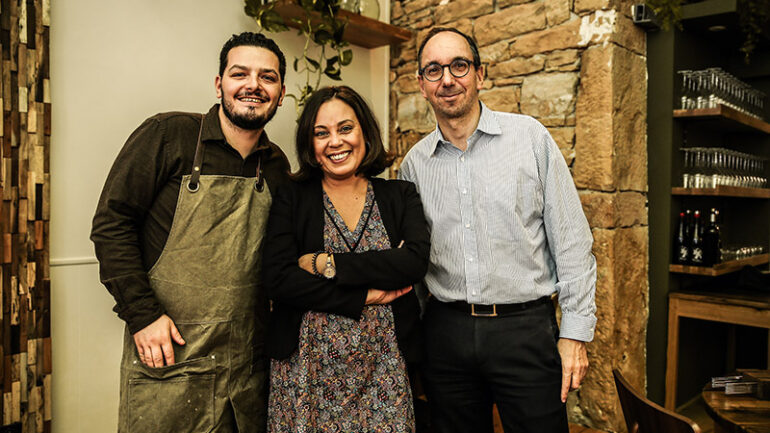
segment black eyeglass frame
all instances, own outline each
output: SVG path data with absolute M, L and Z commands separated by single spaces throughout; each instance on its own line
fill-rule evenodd
M 424 67 L 419 69 L 418 72 L 419 76 L 430 82 L 434 82 L 438 81 L 442 79 L 444 74 L 444 70 L 448 68 L 451 75 L 456 78 L 461 78 L 467 75 L 470 71 L 470 67 L 471 65 L 477 68 L 481 65 L 476 65 L 474 61 L 464 58 L 457 58 L 446 64 L 441 64 L 437 62 L 432 62 Z M 441 66 L 441 74 L 435 79 L 431 79 L 424 75 L 424 70 L 434 65 Z M 467 63 L 468 68 L 464 74 L 460 75 L 455 74 L 452 70 L 451 65 L 457 63 L 455 62 Z

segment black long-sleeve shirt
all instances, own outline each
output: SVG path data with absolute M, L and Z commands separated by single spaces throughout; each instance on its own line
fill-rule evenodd
M 173 112 L 154 115 L 133 132 L 118 155 L 108 176 L 94 216 L 91 236 L 99 262 L 101 281 L 116 300 L 115 312 L 127 323 L 132 334 L 139 331 L 165 313 L 165 307 L 159 303 L 150 287 L 147 273 L 160 256 L 168 237 L 176 208 L 182 177 L 191 173 L 200 124 L 200 114 Z M 262 133 L 256 150 L 244 159 L 239 152 L 227 143 L 220 126 L 218 114 L 219 105 L 215 104 L 204 117 L 201 137 L 205 150 L 201 171 L 202 175 L 222 175 L 252 177 L 256 175 L 258 153 L 264 155 L 262 165 L 265 181 L 271 192 L 287 179 L 290 168 L 286 155 Z

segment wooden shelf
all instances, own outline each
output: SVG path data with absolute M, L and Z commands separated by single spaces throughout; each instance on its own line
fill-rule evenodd
M 707 17 L 719 16 L 727 14 L 734 14 L 737 9 L 737 0 L 706 0 L 696 3 L 682 5 L 682 20 L 692 20 Z
M 748 132 L 762 132 L 770 135 L 770 124 L 764 121 L 723 105 L 714 108 L 710 108 L 690 110 L 674 110 L 673 115 L 675 118 L 679 118 L 697 121 L 703 121 L 703 125 L 711 129 L 715 129 L 727 131 Z
M 718 186 L 715 188 L 688 188 L 676 187 L 672 188 L 672 195 L 703 196 L 739 197 L 747 198 L 770 199 L 770 189 L 766 188 L 752 188 L 725 186 Z
M 761 254 L 743 259 L 724 262 L 711 267 L 694 266 L 673 264 L 669 265 L 669 271 L 673 273 L 681 273 L 694 275 L 713 276 L 717 276 L 738 271 L 747 265 L 751 265 L 755 266 L 765 264 L 770 261 L 770 254 Z
M 366 48 L 374 48 L 389 45 L 396 45 L 411 39 L 412 35 L 411 31 L 360 15 L 339 9 L 337 13 L 338 18 L 348 19 L 348 23 L 343 36 L 344 40 L 356 45 Z M 304 10 L 292 0 L 278 0 L 275 7 L 275 11 L 280 14 L 287 26 L 298 28 L 297 24 L 292 21 L 293 17 L 304 19 L 305 15 Z

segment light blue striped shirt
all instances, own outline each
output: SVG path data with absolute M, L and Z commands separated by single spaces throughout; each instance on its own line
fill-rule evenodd
M 477 304 L 503 304 L 524 302 L 557 293 L 562 312 L 560 336 L 581 341 L 592 341 L 596 322 L 595 303 L 596 261 L 591 251 L 593 238 L 568 168 L 559 149 L 545 127 L 531 116 L 491 111 L 482 103 L 479 124 L 468 140 L 467 150 L 463 152 L 444 139 L 438 127 L 410 150 L 400 166 L 399 177 L 414 182 L 419 190 L 431 232 L 430 266 L 425 279 L 428 289 L 438 300 L 447 302 L 460 300 Z

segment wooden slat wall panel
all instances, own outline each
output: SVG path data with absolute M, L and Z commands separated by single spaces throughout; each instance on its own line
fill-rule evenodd
M 51 121 L 49 50 L 50 0 L 0 0 L 0 107 L 2 111 L 0 121 L 0 228 L 2 234 L 0 249 L 0 373 L 2 416 L 1 432 L 45 433 L 51 431 L 51 371 L 49 245 L 48 241 L 50 186 L 49 162 Z

